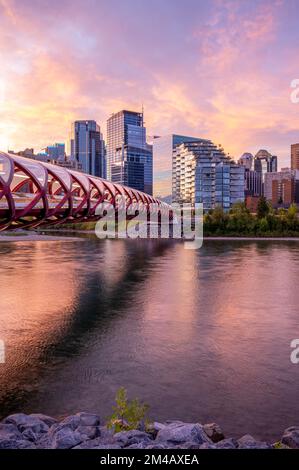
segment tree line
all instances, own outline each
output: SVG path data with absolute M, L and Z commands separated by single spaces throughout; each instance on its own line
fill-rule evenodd
M 297 208 L 296 204 L 292 204 L 288 209 L 278 208 L 280 209 L 274 209 L 264 196 L 258 200 L 257 213 L 253 214 L 246 208 L 245 203 L 236 203 L 227 213 L 219 206 L 214 209 L 207 212 L 204 216 L 204 236 L 262 236 L 266 237 L 285 236 L 299 236 L 299 220 L 297 216 Z

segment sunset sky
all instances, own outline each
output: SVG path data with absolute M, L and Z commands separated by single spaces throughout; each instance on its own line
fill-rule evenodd
M 299 0 L 94 0 L 0 0 L 0 146 L 2 150 L 32 147 L 38 150 L 56 141 L 68 141 L 71 120 L 78 119 L 96 119 L 105 133 L 107 116 L 124 108 L 140 111 L 143 102 L 148 134 L 178 133 L 208 138 L 223 145 L 225 150 L 237 158 L 245 151 L 255 152 L 260 148 L 265 148 L 278 155 L 280 167 L 289 165 L 290 143 L 299 142 L 299 105 L 290 101 L 290 82 L 299 76 Z

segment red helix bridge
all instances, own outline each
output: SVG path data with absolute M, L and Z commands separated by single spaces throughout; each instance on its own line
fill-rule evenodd
M 138 207 L 138 213 L 155 214 L 158 218 L 162 215 L 169 216 L 171 209 L 169 205 L 143 192 L 96 177 L 56 165 L 42 162 L 8 153 L 0 152 L 0 230 L 6 230 L 20 228 L 28 228 L 43 225 L 96 221 L 102 217 L 99 212 L 100 204 L 107 203 L 112 205 L 116 213 L 122 208 L 126 210 L 130 207 Z

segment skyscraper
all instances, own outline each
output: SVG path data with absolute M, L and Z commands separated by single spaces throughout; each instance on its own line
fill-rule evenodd
M 291 145 L 291 169 L 294 170 L 299 170 L 299 143 L 297 143 Z
M 262 176 L 261 171 L 257 171 L 252 169 L 253 162 L 254 158 L 251 153 L 246 152 L 239 158 L 238 163 L 244 167 L 245 173 L 244 172 L 245 180 L 245 196 L 252 196 L 257 197 L 262 195 Z
M 253 155 L 250 153 L 246 152 L 244 153 L 243 153 L 241 157 L 240 157 L 238 162 L 239 164 L 244 166 L 247 170 L 251 170 L 252 168 L 253 159 Z
M 161 136 L 155 136 L 153 139 L 153 192 L 154 196 L 166 201 L 166 202 L 171 203 L 172 199 L 172 167 L 173 153 L 176 146 L 184 142 L 190 142 L 198 140 L 197 138 L 173 134 Z
M 173 201 L 180 204 L 187 203 L 202 203 L 204 211 L 220 206 L 227 211 L 235 202 L 244 201 L 244 167 L 237 164 L 224 153 L 223 149 L 218 147 L 209 140 L 201 139 L 195 141 L 191 142 L 184 142 L 176 147 L 173 154 Z
M 277 156 L 273 155 L 272 155 L 266 150 L 262 149 L 260 150 L 259 150 L 255 156 L 254 161 L 254 167 L 255 171 L 260 171 L 262 174 L 262 179 L 264 183 L 264 179 L 265 173 L 270 172 L 277 172 Z
M 152 147 L 146 143 L 146 129 L 144 126 L 143 113 L 123 110 L 112 115 L 107 122 L 107 178 L 113 182 L 120 183 L 145 192 L 152 195 L 153 173 L 153 166 Z
M 106 177 L 105 150 L 105 145 L 102 134 L 100 130 L 100 126 L 93 120 L 80 121 L 75 121 L 72 125 L 71 148 L 71 158 L 77 161 L 82 167 L 82 171 L 95 176 Z

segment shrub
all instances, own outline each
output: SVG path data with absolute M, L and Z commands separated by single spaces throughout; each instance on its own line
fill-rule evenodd
M 145 422 L 147 426 L 149 422 L 146 416 L 149 409 L 148 405 L 140 402 L 137 398 L 128 402 L 127 391 L 123 386 L 117 392 L 115 400 L 116 404 L 113 408 L 114 412 L 107 422 L 107 428 L 114 428 L 114 432 L 119 432 L 124 430 L 128 430 L 137 429 L 141 422 Z

